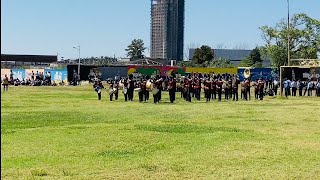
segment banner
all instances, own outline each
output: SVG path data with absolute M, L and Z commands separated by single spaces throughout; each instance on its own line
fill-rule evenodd
M 44 71 L 45 75 L 49 73 L 50 71 L 51 76 L 51 80 L 57 82 L 55 83 L 60 82 L 63 80 L 65 82 L 69 81 L 68 80 L 68 74 L 67 69 L 58 70 L 52 69 L 45 69 Z
M 273 80 L 275 78 L 279 77 L 279 75 L 278 71 L 275 71 L 271 68 L 247 68 L 250 69 L 251 79 L 251 81 L 255 81 L 259 79 L 259 78 L 263 78 L 264 80 L 269 79 Z M 239 68 L 238 70 L 238 74 L 240 81 L 243 81 L 245 79 L 244 74 L 244 72 L 246 68 Z
M 176 67 L 168 66 L 128 66 L 128 75 L 136 73 L 140 73 L 143 75 L 160 75 L 164 77 L 165 76 L 170 76 L 172 72 L 176 71 L 177 73 L 183 76 L 185 75 L 185 68 Z
M 238 74 L 238 69 L 236 68 L 213 68 L 191 67 L 186 67 L 186 73 L 199 73 L 204 74 L 204 73 L 208 74 L 213 73 L 217 75 L 220 74 L 220 75 L 228 73 L 229 74 Z
M 44 73 L 44 69 L 26 69 L 25 71 L 25 75 L 26 79 L 31 79 L 31 75 L 33 71 L 34 75 L 34 80 L 36 78 L 36 74 L 38 71 L 39 75 L 40 73 Z
M 26 70 L 24 69 L 11 69 L 13 74 L 13 78 L 15 79 L 19 79 L 21 81 L 26 78 Z

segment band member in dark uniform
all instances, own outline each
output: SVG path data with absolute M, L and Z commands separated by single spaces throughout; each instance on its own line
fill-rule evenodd
M 146 101 L 150 100 L 149 99 L 150 93 L 149 90 L 151 89 L 147 89 L 147 88 L 146 86 L 145 97 Z M 147 80 L 149 80 L 149 76 L 145 81 L 144 83 L 147 84 Z
M 119 83 L 117 79 L 114 84 L 114 90 L 115 100 L 118 100 L 119 88 Z
M 232 99 L 233 92 L 233 88 L 231 87 L 233 87 L 232 80 L 234 77 L 232 79 L 231 75 L 229 75 L 228 86 L 229 84 L 228 90 L 229 88 L 229 99 Z
M 225 99 L 228 100 L 229 98 L 229 90 L 230 86 L 228 81 L 228 77 L 223 83 L 223 88 L 225 91 Z
M 234 100 L 238 101 L 238 89 L 240 82 L 239 78 L 235 76 L 233 82 L 233 87 L 232 85 L 233 89 L 233 102 Z
M 133 101 L 134 93 L 134 87 L 135 89 L 134 85 L 135 85 L 133 78 L 133 75 L 129 75 L 128 90 L 128 97 L 129 101 Z
M 170 102 L 173 103 L 175 100 L 176 83 L 175 79 L 172 77 L 170 77 L 168 84 L 168 89 L 170 98 Z
M 100 80 L 96 80 L 93 86 L 93 87 L 97 93 L 98 95 L 98 100 L 101 100 L 101 89 L 104 89 L 104 87 L 101 81 Z
M 211 87 L 211 83 L 210 79 L 206 80 L 204 82 L 204 90 L 205 94 L 206 102 L 209 102 L 211 99 L 211 90 L 210 92 Z
M 157 79 L 158 79 L 158 91 L 159 89 L 158 96 L 158 100 L 161 101 L 162 95 L 163 86 L 162 83 L 163 85 L 163 80 L 161 76 L 159 75 Z
M 212 99 L 214 99 L 215 101 L 216 97 L 216 90 L 217 80 L 215 76 L 214 76 L 212 80 L 211 89 L 211 91 Z
M 184 89 L 185 91 L 184 86 L 184 82 L 182 81 L 180 81 L 180 88 L 181 98 L 184 98 Z
M 259 96 L 260 100 L 263 100 L 264 92 L 263 93 L 264 89 L 264 82 L 262 78 L 260 78 L 258 82 L 258 86 Z
M 200 93 L 199 95 L 200 92 L 199 87 L 201 90 L 201 86 L 199 86 L 200 80 L 197 76 L 194 80 L 193 85 L 194 83 L 194 89 L 193 89 L 195 94 L 195 98 L 199 101 L 200 101 Z
M 258 85 L 258 81 L 257 79 L 254 83 L 254 89 L 255 95 L 255 99 L 259 99 L 259 90 Z
M 247 100 L 246 85 L 245 80 L 240 83 L 241 87 L 241 99 Z
M 202 82 L 200 77 L 199 76 L 197 83 L 198 88 L 197 86 L 197 92 L 198 98 L 197 98 L 200 102 L 201 96 L 201 88 Z
M 216 88 L 218 95 L 219 101 L 221 101 L 222 97 L 221 99 L 222 93 L 222 87 L 223 83 L 221 75 L 218 79 L 217 83 L 216 84 Z
M 146 101 L 146 95 L 145 97 L 146 91 L 146 81 L 145 80 L 141 80 L 140 84 L 139 97 L 139 102 Z
M 183 97 L 187 102 L 187 92 L 189 88 L 188 85 L 188 77 L 186 77 L 184 78 L 183 89 Z
M 250 84 L 250 80 L 248 79 L 245 80 L 246 86 L 246 96 L 248 98 L 245 100 L 249 100 L 248 99 L 251 100 L 250 89 L 251 85 Z
M 114 83 L 112 80 L 109 84 L 109 91 L 110 101 L 113 101 L 113 96 L 115 91 L 114 90 Z
M 155 78 L 154 80 L 153 78 L 152 83 L 153 81 L 152 86 L 152 92 L 154 101 L 154 105 L 155 104 L 159 102 L 158 97 L 159 97 L 158 94 L 159 90 L 158 89 L 158 82 Z
M 184 93 L 185 91 L 184 96 L 185 100 L 191 102 L 191 94 L 190 94 L 192 87 L 191 85 L 192 81 L 190 78 L 190 76 L 188 77 L 186 77 L 184 81 Z
M 143 86 L 141 80 L 138 82 L 137 81 L 137 85 L 139 88 L 138 92 L 139 102 L 142 102 L 143 100 Z
M 123 84 L 123 92 L 125 100 L 126 102 L 128 99 L 128 80 L 126 79 L 124 79 Z

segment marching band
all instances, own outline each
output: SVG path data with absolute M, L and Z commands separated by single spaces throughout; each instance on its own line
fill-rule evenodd
M 202 91 L 207 102 L 214 100 L 222 101 L 222 95 L 225 95 L 224 99 L 229 100 L 238 101 L 238 95 L 239 87 L 240 85 L 241 99 L 246 100 L 250 100 L 250 89 L 251 85 L 248 77 L 241 83 L 237 75 L 224 74 L 224 75 L 200 75 L 196 73 L 184 77 L 167 77 L 164 79 L 158 75 L 153 77 L 147 76 L 140 79 L 134 79 L 130 74 L 128 78 L 124 78 L 108 82 L 109 86 L 109 91 L 110 101 L 113 101 L 114 96 L 116 101 L 118 98 L 119 90 L 122 89 L 125 101 L 133 101 L 134 91 L 138 91 L 139 102 L 145 102 L 149 100 L 150 93 L 152 93 L 155 105 L 161 101 L 163 89 L 169 91 L 169 98 L 171 103 L 175 103 L 177 90 L 181 92 L 181 97 L 186 101 L 191 102 L 193 98 L 198 101 L 201 101 Z M 253 84 L 255 95 L 255 99 L 263 100 L 263 97 L 266 93 L 265 81 L 261 78 Z M 100 89 L 104 88 L 100 80 L 96 80 L 94 86 L 95 89 Z M 98 92 L 98 99 L 101 100 L 101 92 L 96 90 Z

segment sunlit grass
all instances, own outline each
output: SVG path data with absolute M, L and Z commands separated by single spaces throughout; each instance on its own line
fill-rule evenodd
M 107 91 L 103 92 L 102 101 L 98 101 L 96 94 L 90 85 L 81 87 L 11 87 L 8 93 L 1 93 L 1 177 L 5 179 L 28 179 L 37 178 L 64 179 L 200 179 L 320 179 L 320 99 L 315 97 L 267 98 L 263 101 L 229 101 L 208 103 L 195 101 L 191 103 L 183 102 L 178 92 L 176 104 L 170 104 L 166 92 L 161 103 L 156 105 L 152 103 L 152 96 L 148 103 L 139 103 L 136 94 L 134 102 L 125 102 L 121 93 L 119 101 L 109 102 Z

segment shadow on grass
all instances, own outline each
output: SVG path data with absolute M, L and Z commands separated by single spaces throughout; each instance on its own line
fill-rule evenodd
M 184 125 L 180 124 L 174 125 L 170 124 L 162 125 L 145 125 L 141 124 L 139 125 L 135 125 L 135 126 L 138 130 L 149 131 L 161 132 L 172 133 L 206 133 L 225 132 L 239 132 L 248 131 L 235 128 L 223 127 L 211 127 L 207 126 L 191 125 Z
M 97 156 L 102 157 L 117 158 L 127 158 L 135 154 L 136 154 L 136 152 L 128 150 L 107 150 L 105 151 L 104 151 L 97 153 Z

